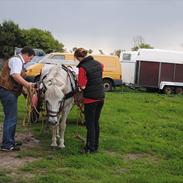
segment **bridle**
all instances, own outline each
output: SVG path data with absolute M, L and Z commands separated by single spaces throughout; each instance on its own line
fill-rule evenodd
M 72 97 L 73 97 L 76 92 L 77 88 L 77 83 L 76 76 L 74 72 L 64 65 L 61 65 L 62 69 L 67 72 L 67 75 L 70 81 L 71 87 L 71 91 L 65 94 L 64 93 L 64 97 L 60 103 L 60 106 L 58 111 L 53 111 L 48 109 L 48 101 L 46 101 L 45 106 L 46 106 L 47 116 L 50 117 L 57 117 L 63 110 L 65 103 L 66 100 Z M 45 96 L 45 93 L 47 89 L 46 84 L 45 86 L 44 80 L 47 76 L 49 74 L 47 74 L 42 78 L 41 83 L 43 84 L 43 88 L 41 90 L 41 94 L 42 92 Z M 74 85 L 73 83 L 74 80 Z
M 63 100 L 59 103 L 61 103 L 58 111 L 53 111 L 48 109 L 48 103 L 46 100 L 46 106 L 47 116 L 50 117 L 56 117 L 61 113 L 64 106 L 65 100 Z

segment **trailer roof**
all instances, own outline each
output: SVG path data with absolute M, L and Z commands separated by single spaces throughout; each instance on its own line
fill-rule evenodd
M 176 63 L 183 64 L 183 52 L 179 51 L 166 50 L 158 49 L 139 49 L 138 51 L 138 55 L 136 60 L 144 61 L 155 62 L 159 62 L 172 63 Z

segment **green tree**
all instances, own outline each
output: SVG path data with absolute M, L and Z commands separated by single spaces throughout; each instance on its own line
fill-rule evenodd
M 120 57 L 120 55 L 122 51 L 121 49 L 116 49 L 118 50 L 114 50 L 114 52 L 110 54 L 113 55 Z
M 91 50 L 90 48 L 88 51 L 89 54 L 92 54 L 93 52 L 92 48 Z
M 64 48 L 64 45 L 55 39 L 49 31 L 45 31 L 38 29 L 34 28 L 26 30 L 24 29 L 20 29 L 19 26 L 12 21 L 4 21 L 0 26 L 0 57 L 5 58 L 7 58 L 13 55 L 15 47 L 17 47 L 30 46 L 34 48 L 38 48 L 43 50 L 47 53 L 54 51 L 64 51 L 63 46 Z
M 0 25 L 0 57 L 5 58 L 7 58 L 13 55 L 14 53 L 14 48 L 17 47 L 22 47 L 24 45 L 24 41 L 25 41 L 21 30 L 17 24 L 16 24 L 12 21 L 5 21 L 1 24 Z
M 52 35 L 51 32 L 47 31 L 39 30 L 41 29 L 31 28 L 33 29 L 23 30 L 24 37 L 27 45 L 32 47 L 35 48 L 43 49 L 46 53 L 53 51 L 64 51 L 63 47 L 65 46 L 63 44 L 58 42 Z
M 71 53 L 74 53 L 77 49 L 77 47 L 73 47 L 71 51 Z
M 133 38 L 134 43 L 134 47 L 130 50 L 135 51 L 136 51 L 141 48 L 152 49 L 153 47 L 149 44 L 145 43 L 143 37 L 141 36 L 137 36 Z
M 104 53 L 102 49 L 100 49 L 98 50 L 101 55 L 104 55 Z
M 140 45 L 136 46 L 135 45 L 132 49 L 132 51 L 136 51 L 141 48 L 152 49 L 153 48 L 150 44 L 142 43 Z

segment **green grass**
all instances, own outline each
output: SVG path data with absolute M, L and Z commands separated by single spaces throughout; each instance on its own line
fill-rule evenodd
M 81 126 L 77 127 L 73 122 L 78 120 L 78 113 L 74 108 L 69 116 L 68 122 L 72 120 L 72 124 L 68 124 L 65 136 L 65 143 L 66 147 L 64 150 L 52 151 L 49 146 L 51 139 L 50 133 L 40 133 L 41 124 L 31 125 L 31 130 L 37 138 L 41 142 L 39 146 L 29 150 L 20 152 L 18 156 L 22 158 L 29 156 L 34 157 L 39 157 L 39 159 L 16 170 L 18 175 L 31 174 L 32 176 L 28 178 L 19 175 L 14 182 L 39 183 L 87 183 L 146 183 L 179 183 L 183 182 L 183 116 L 183 96 L 175 95 L 168 96 L 156 93 L 147 93 L 123 88 L 107 94 L 100 122 L 101 126 L 100 149 L 99 153 L 92 155 L 81 155 L 78 153 L 82 144 L 74 136 L 77 131 L 83 136 L 85 136 L 86 129 Z M 19 99 L 19 119 L 21 120 L 25 114 L 25 110 L 23 98 Z M 12 180 L 8 172 L 0 173 L 0 182 L 11 182 Z M 19 120 L 19 131 L 22 130 Z M 2 112 L 0 116 L 2 120 Z

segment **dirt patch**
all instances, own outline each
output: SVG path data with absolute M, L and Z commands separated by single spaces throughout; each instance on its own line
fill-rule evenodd
M 39 145 L 40 141 L 33 136 L 30 132 L 26 133 L 17 133 L 17 136 L 16 134 L 15 138 L 17 141 L 21 141 L 23 144 L 22 148 L 24 148 L 22 149 L 34 147 L 38 145 Z
M 143 153 L 142 154 L 140 153 L 130 153 L 124 156 L 125 161 L 126 160 L 134 160 L 142 158 L 147 157 L 147 154 Z
M 120 154 L 115 151 L 111 150 L 107 150 L 104 152 L 111 156 L 118 156 L 116 155 L 121 156 Z
M 0 151 L 0 169 L 14 170 L 26 164 L 27 163 L 37 160 L 39 158 L 31 157 L 25 157 L 21 158 L 19 155 L 19 151 L 6 152 Z M 30 132 L 28 133 L 26 132 L 22 133 L 18 132 L 20 133 L 16 133 L 16 138 L 14 138 L 18 141 L 20 141 L 24 144 L 21 147 L 21 151 L 25 151 L 30 149 L 30 150 L 34 147 L 38 146 L 39 144 L 39 140 L 36 139 Z M 0 141 L 2 138 L 2 125 L 0 128 Z
M 124 154 L 124 158 L 123 156 L 124 160 L 128 161 L 129 160 L 134 160 L 143 158 L 147 158 L 154 161 L 158 161 L 158 158 L 153 156 L 153 155 L 146 153 L 129 153 L 125 155 Z
M 17 153 L 15 152 L 1 152 L 0 155 L 1 156 L 0 163 L 0 168 L 7 169 L 14 169 L 22 166 L 25 165 L 25 164 L 33 161 L 37 159 L 36 158 L 30 157 L 19 158 L 17 157 Z

